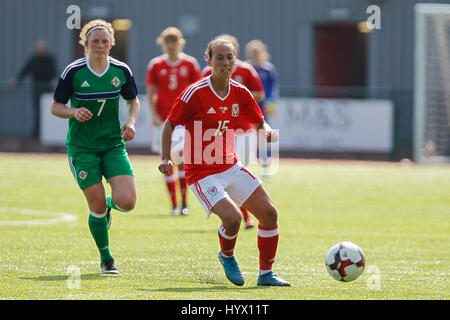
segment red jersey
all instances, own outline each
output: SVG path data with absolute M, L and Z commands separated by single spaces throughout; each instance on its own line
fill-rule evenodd
M 222 98 L 214 91 L 209 76 L 187 87 L 176 100 L 167 118 L 173 125 L 185 125 L 184 164 L 187 183 L 190 185 L 207 176 L 227 170 L 238 161 L 234 151 L 234 130 L 239 119 L 243 119 L 252 124 L 261 122 L 264 118 L 257 103 L 248 89 L 231 78 L 229 82 L 228 94 Z
M 170 61 L 167 54 L 162 55 L 154 58 L 149 62 L 147 70 L 146 81 L 146 85 L 154 85 L 157 87 L 156 110 L 158 114 L 163 121 L 165 120 L 176 98 L 186 87 L 188 85 L 196 81 L 201 77 L 199 64 L 195 58 L 184 53 L 180 53 L 180 58 L 175 62 Z
M 247 63 L 236 58 L 234 69 L 231 78 L 241 84 L 248 88 L 252 92 L 264 92 L 264 88 L 258 74 L 254 68 L 254 67 Z M 245 131 L 253 129 L 253 125 L 243 119 L 236 125 Z M 212 70 L 210 66 L 206 66 L 202 71 L 202 76 L 207 76 L 211 74 Z

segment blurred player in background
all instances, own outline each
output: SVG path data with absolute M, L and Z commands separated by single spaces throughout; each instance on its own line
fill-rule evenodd
M 85 48 L 85 57 L 74 61 L 65 68 L 59 79 L 51 109 L 51 113 L 61 118 L 69 119 L 69 128 L 66 142 L 70 168 L 87 201 L 89 209 L 89 227 L 100 253 L 102 273 L 118 274 L 118 272 L 109 249 L 109 228 L 111 224 L 111 208 L 122 212 L 131 211 L 136 205 L 136 189 L 134 175 L 124 143 L 133 139 L 135 135 L 135 123 L 140 111 L 140 105 L 137 95 L 137 88 L 130 68 L 124 63 L 109 56 L 110 49 L 115 45 L 114 30 L 109 22 L 98 19 L 85 24 L 80 33 L 80 42 Z M 126 99 L 129 106 L 129 118 L 121 127 L 119 118 L 119 95 Z M 102 179 L 103 175 L 110 185 L 111 195 L 106 196 Z M 70 99 L 70 107 L 65 106 Z
M 152 118 L 152 122 L 151 147 L 153 152 L 161 154 L 161 134 L 162 126 L 176 98 L 186 86 L 196 81 L 201 77 L 199 64 L 195 58 L 182 52 L 185 44 L 181 31 L 174 27 L 167 27 L 160 35 L 157 39 L 157 44 L 159 44 L 164 54 L 154 58 L 148 64 L 146 80 L 148 102 L 151 110 Z M 176 163 L 178 167 L 178 177 L 173 171 L 169 176 L 165 176 L 165 180 L 172 202 L 172 215 L 186 215 L 190 212 L 187 206 L 186 196 L 187 188 L 183 163 L 184 127 L 180 126 L 176 128 L 174 135 L 177 137 L 172 145 L 172 160 L 177 159 Z M 182 203 L 180 208 L 178 205 L 176 191 L 176 185 L 177 179 L 180 188 Z
M 219 38 L 225 39 L 232 43 L 235 49 L 236 55 L 235 63 L 231 78 L 241 84 L 248 88 L 257 102 L 263 101 L 265 97 L 264 88 L 255 69 L 249 64 L 238 59 L 239 51 L 239 43 L 236 37 L 227 34 L 223 34 L 216 37 Z M 238 129 L 242 129 L 235 132 L 235 148 L 238 159 L 245 165 L 247 165 L 251 162 L 256 161 L 257 155 L 257 137 L 254 126 L 244 119 L 240 119 L 236 127 Z M 254 224 L 246 209 L 242 207 L 241 210 L 246 228 L 252 228 Z M 207 76 L 211 74 L 211 68 L 208 64 L 202 71 L 202 76 Z
M 233 146 L 235 129 L 241 118 L 254 125 L 268 142 L 276 142 L 279 136 L 265 121 L 257 103 L 248 89 L 231 78 L 235 63 L 236 51 L 232 43 L 224 39 L 216 38 L 209 43 L 205 53 L 208 63 L 212 68 L 211 75 L 187 87 L 176 100 L 165 122 L 162 133 L 162 159 L 159 169 L 166 176 L 171 174 L 173 166 L 170 156 L 172 134 L 176 125 L 185 125 L 187 133 L 185 144 L 185 165 L 187 182 L 206 212 L 208 218 L 212 211 L 221 219 L 222 223 L 219 228 L 218 235 L 221 249 L 218 256 L 227 277 L 234 284 L 240 286 L 244 284 L 244 279 L 234 256 L 234 249 L 242 218 L 238 206 L 242 206 L 249 210 L 258 220 L 259 276 L 256 284 L 266 286 L 290 286 L 290 284 L 273 273 L 272 268 L 278 245 L 278 213 L 260 180 L 238 161 Z
M 276 68 L 270 61 L 270 55 L 267 50 L 266 45 L 261 41 L 256 39 L 246 43 L 245 52 L 247 58 L 247 62 L 253 66 L 258 74 L 264 88 L 265 94 L 265 100 L 258 102 L 266 121 L 270 124 L 270 116 L 274 113 L 276 104 L 275 102 L 279 95 L 277 81 Z M 262 177 L 267 178 L 271 176 L 270 165 L 270 146 L 269 144 L 267 152 L 260 152 L 262 167 Z

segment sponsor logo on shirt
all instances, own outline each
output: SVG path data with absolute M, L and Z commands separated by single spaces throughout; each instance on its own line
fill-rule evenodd
M 225 106 L 223 107 L 219 107 L 222 112 L 222 113 L 226 113 L 226 112 L 228 108 Z

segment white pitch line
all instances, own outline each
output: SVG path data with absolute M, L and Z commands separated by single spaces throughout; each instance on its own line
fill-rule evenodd
M 18 214 L 25 215 L 31 215 L 52 216 L 56 216 L 55 218 L 45 219 L 23 220 L 18 220 L 0 221 L 0 226 L 27 226 L 46 225 L 58 223 L 69 222 L 77 220 L 77 216 L 68 213 L 60 212 L 56 212 L 41 210 L 37 210 L 18 208 L 4 207 L 0 207 L 0 212 L 5 212 Z

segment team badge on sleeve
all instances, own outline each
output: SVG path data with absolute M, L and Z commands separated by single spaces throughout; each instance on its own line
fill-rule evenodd
M 239 114 L 239 104 L 233 104 L 232 107 L 232 116 L 237 117 Z

